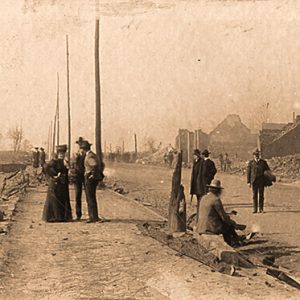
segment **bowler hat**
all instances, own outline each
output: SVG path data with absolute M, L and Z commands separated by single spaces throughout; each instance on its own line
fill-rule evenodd
M 260 150 L 257 148 L 253 151 L 253 155 L 258 154 L 260 154 Z
M 86 140 L 82 140 L 80 144 L 79 145 L 81 149 L 87 149 L 88 148 L 89 149 L 92 144 L 91 144 Z
M 199 157 L 201 156 L 201 153 L 199 149 L 195 149 L 193 153 L 195 155 Z
M 209 155 L 211 153 L 206 149 L 204 150 L 203 150 L 202 154 L 205 155 Z
M 56 148 L 57 153 L 60 152 L 61 152 L 65 153 L 67 150 L 67 145 L 65 144 L 61 145 L 57 145 Z
M 207 185 L 207 187 L 217 189 L 223 189 L 223 187 L 221 185 L 221 181 L 217 179 L 214 179 L 210 185 Z

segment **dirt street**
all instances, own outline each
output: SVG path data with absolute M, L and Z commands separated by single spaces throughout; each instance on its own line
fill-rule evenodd
M 233 277 L 212 272 L 205 266 L 189 258 L 177 256 L 175 252 L 151 238 L 143 236 L 136 227 L 137 223 L 147 220 L 160 220 L 159 216 L 136 202 L 108 191 L 98 191 L 98 198 L 101 214 L 111 219 L 108 223 L 87 224 L 83 222 L 57 223 L 52 224 L 41 222 L 41 216 L 44 200 L 46 195 L 43 187 L 36 191 L 32 191 L 19 204 L 12 228 L 8 235 L 1 237 L 1 266 L 0 299 L 105 299 L 294 299 L 300 295 L 298 291 L 281 283 L 266 275 L 261 269 L 249 270 L 247 274 L 243 271 L 238 271 L 239 275 Z M 84 205 L 84 218 L 86 218 L 86 210 Z M 74 200 L 74 191 L 70 195 Z
M 222 173 L 217 173 L 216 178 L 220 179 L 225 189 L 222 198 L 224 204 L 227 210 L 235 209 L 238 213 L 234 220 L 247 225 L 249 231 L 256 231 L 260 232 L 260 240 L 261 244 L 256 247 L 257 254 L 265 255 L 270 254 L 275 255 L 277 264 L 289 268 L 300 278 L 300 224 L 299 220 L 300 208 L 299 196 L 300 194 L 300 187 L 295 184 L 290 185 L 277 183 L 273 186 L 266 189 L 265 196 L 265 214 L 252 214 L 252 208 L 251 189 L 247 186 L 245 176 L 233 175 Z M 171 186 L 171 179 L 173 170 L 162 167 L 144 165 L 115 163 L 107 165 L 106 172 L 109 178 L 114 178 L 118 185 L 124 186 L 125 191 L 128 192 L 127 196 L 147 204 L 152 209 L 158 211 L 165 216 L 167 216 L 168 202 Z M 188 205 L 190 201 L 189 195 L 190 173 L 191 169 L 183 169 L 183 176 L 182 181 L 185 187 L 185 192 Z M 192 205 L 188 207 L 189 214 L 195 211 L 195 197 Z

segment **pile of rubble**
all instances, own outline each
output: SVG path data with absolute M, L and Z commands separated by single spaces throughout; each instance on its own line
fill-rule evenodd
M 165 165 L 164 159 L 164 155 L 168 152 L 168 149 L 167 148 L 163 148 L 147 156 L 140 158 L 136 160 L 136 163 L 145 164 L 156 165 L 161 166 Z
M 299 180 L 300 180 L 300 154 L 295 154 L 297 155 L 293 155 L 281 157 L 275 157 L 269 160 L 268 162 L 271 169 L 278 179 Z

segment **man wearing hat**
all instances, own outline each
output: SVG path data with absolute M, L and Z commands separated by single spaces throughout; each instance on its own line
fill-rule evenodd
M 76 220 L 80 220 L 82 216 L 82 192 L 84 184 L 84 174 L 85 170 L 84 166 L 85 152 L 80 148 L 81 144 L 81 143 L 85 140 L 81 137 L 80 136 L 76 142 L 77 145 L 78 143 L 79 148 L 78 152 L 75 155 L 74 161 L 72 167 L 73 172 L 74 176 L 73 179 L 76 197 Z
M 225 211 L 220 197 L 222 192 L 223 188 L 220 181 L 215 179 L 208 187 L 208 193 L 201 200 L 199 211 L 199 220 L 197 225 L 196 232 L 200 234 L 222 234 L 225 242 L 232 246 L 236 246 L 240 244 L 240 239 L 235 230 L 244 230 L 247 226 L 238 224 L 231 219 Z
M 89 218 L 87 222 L 90 223 L 99 221 L 98 210 L 96 196 L 96 189 L 99 182 L 102 178 L 102 172 L 101 168 L 100 163 L 96 154 L 91 151 L 91 145 L 88 141 L 84 140 L 80 143 L 80 148 L 84 151 L 85 155 L 84 164 L 85 171 L 84 176 L 87 202 Z
M 206 149 L 202 152 L 203 158 L 204 156 L 203 170 L 203 174 L 205 182 L 206 187 L 206 191 L 208 191 L 208 190 L 207 186 L 211 184 L 212 180 L 213 180 L 216 173 L 217 173 L 217 168 L 216 170 L 215 163 L 209 158 L 210 152 Z
M 32 158 L 32 165 L 34 169 L 34 174 L 37 174 L 37 170 L 35 169 L 39 168 L 39 160 L 40 154 L 38 150 L 40 148 L 36 147 L 35 147 L 33 151 Z
M 201 153 L 199 149 L 195 149 L 194 152 L 194 159 L 191 177 L 191 183 L 190 194 L 192 198 L 195 194 L 197 198 L 197 220 L 198 218 L 198 214 L 200 201 L 202 196 L 205 195 L 206 191 L 205 181 L 203 175 L 203 164 L 204 160 L 201 157 Z
M 43 147 L 40 147 L 40 153 L 39 157 L 40 155 L 39 159 L 40 165 L 42 167 L 42 171 L 44 174 L 44 168 L 46 161 L 46 154 Z
M 265 160 L 261 159 L 259 149 L 255 149 L 255 151 L 253 151 L 253 157 L 255 158 L 248 163 L 247 172 L 247 183 L 251 188 L 252 186 L 253 196 L 253 213 L 257 213 L 258 211 L 258 205 L 259 207 L 259 212 L 263 214 L 264 204 L 264 195 L 265 179 L 264 172 L 270 170 L 269 166 Z M 259 202 L 258 199 L 258 194 L 259 196 Z

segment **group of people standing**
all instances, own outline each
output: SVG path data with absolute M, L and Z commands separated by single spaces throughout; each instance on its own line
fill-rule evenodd
M 224 188 L 221 185 L 221 181 L 214 179 L 214 177 L 217 171 L 213 162 L 209 158 L 209 153 L 206 149 L 201 153 L 197 148 L 194 152 L 194 161 L 191 182 L 191 196 L 196 195 L 197 199 L 197 210 L 196 215 L 197 227 L 196 231 L 201 234 L 205 233 L 214 234 L 222 234 L 226 242 L 231 246 L 240 245 L 242 241 L 235 231 L 237 230 L 244 230 L 247 226 L 235 223 L 225 211 L 221 199 L 221 195 Z M 272 181 L 277 180 L 271 172 L 267 162 L 260 157 L 261 153 L 257 148 L 253 153 L 253 159 L 248 163 L 247 174 L 247 182 L 252 189 L 253 195 L 253 213 L 262 212 L 264 211 L 264 187 L 272 185 Z
M 46 162 L 46 155 L 45 151 L 43 147 L 35 147 L 32 154 L 32 165 L 34 169 L 34 173 L 37 174 L 37 169 L 40 167 L 42 167 L 42 171 L 44 172 L 44 166 Z
M 80 220 L 82 216 L 82 200 L 81 202 L 83 188 L 85 189 L 89 219 L 86 221 L 89 223 L 100 221 L 96 197 L 96 189 L 100 180 L 104 178 L 103 172 L 104 166 L 99 160 L 96 154 L 91 151 L 91 144 L 86 140 L 81 137 L 75 142 L 78 144 L 79 148 L 71 165 L 73 181 L 75 186 L 76 198 L 76 220 Z M 64 160 L 67 149 L 67 145 L 60 145 L 56 147 L 56 156 L 45 165 L 45 172 L 48 179 L 48 187 L 47 196 L 43 212 L 43 220 L 47 222 L 57 222 L 72 221 L 72 211 L 70 203 L 69 182 L 69 170 Z

